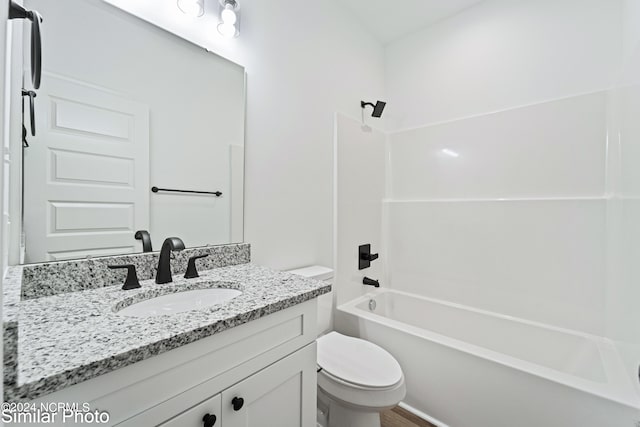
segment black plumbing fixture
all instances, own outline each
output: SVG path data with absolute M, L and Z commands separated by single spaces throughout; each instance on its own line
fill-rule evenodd
M 137 230 L 134 236 L 136 240 L 142 240 L 143 250 L 143 252 L 153 252 L 151 239 L 150 237 L 150 233 L 146 230 Z
M 196 266 L 196 260 L 210 256 L 207 254 L 201 254 L 203 255 L 198 255 L 190 257 L 188 261 L 188 264 L 186 272 L 184 276 L 187 279 L 200 277 L 199 276 Z
M 31 60 L 31 70 L 32 84 L 35 89 L 39 89 L 41 80 L 41 74 L 42 66 L 41 62 L 42 54 L 42 47 L 40 25 L 43 20 L 39 13 L 36 11 L 27 11 L 25 8 L 11 0 L 9 1 L 9 19 L 26 19 L 31 21 L 31 50 L 30 54 Z
M 380 284 L 378 280 L 376 280 L 366 277 L 364 277 L 362 283 L 365 285 L 372 286 L 378 288 L 380 287 Z
M 139 283 L 136 271 L 135 265 L 131 264 L 127 264 L 125 265 L 108 265 L 108 269 L 127 269 L 127 275 L 124 284 L 122 288 L 124 290 L 128 290 L 140 288 L 141 286 Z
M 366 106 L 370 106 L 373 107 L 372 117 L 380 118 L 386 105 L 386 102 L 380 101 L 379 100 L 374 104 L 369 102 L 361 101 L 361 107 L 363 110 Z
M 158 284 L 163 284 L 172 282 L 171 265 L 170 266 L 171 251 L 180 251 L 185 249 L 185 245 L 181 239 L 176 237 L 169 237 L 164 241 L 161 249 L 155 282 Z
M 365 244 L 359 246 L 358 250 L 358 254 L 359 264 L 358 269 L 361 270 L 370 267 L 371 261 L 378 259 L 379 255 L 371 253 L 371 244 Z

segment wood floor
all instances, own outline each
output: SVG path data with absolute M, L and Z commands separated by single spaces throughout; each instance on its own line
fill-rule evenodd
M 435 427 L 434 425 L 399 407 L 396 407 L 390 410 L 382 412 L 381 417 L 381 427 Z

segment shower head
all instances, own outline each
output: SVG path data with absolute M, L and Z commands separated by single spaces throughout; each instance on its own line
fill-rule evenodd
M 373 107 L 372 117 L 380 118 L 386 105 L 386 102 L 381 101 L 377 101 L 375 105 L 372 103 L 361 101 L 361 108 L 365 109 L 365 106 L 369 106 Z

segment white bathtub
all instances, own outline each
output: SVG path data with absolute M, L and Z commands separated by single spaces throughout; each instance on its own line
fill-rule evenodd
M 367 339 L 387 349 L 398 359 L 405 373 L 408 393 L 405 402 L 408 408 L 422 412 L 438 424 L 453 427 L 640 427 L 640 395 L 613 342 L 603 338 L 549 326 L 397 291 L 378 290 L 338 307 L 336 326 L 343 332 Z M 369 301 L 375 301 L 376 308 L 371 311 Z

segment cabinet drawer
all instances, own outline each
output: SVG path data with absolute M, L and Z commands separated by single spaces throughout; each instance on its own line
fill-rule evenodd
M 203 402 L 160 425 L 162 427 L 217 427 L 221 426 L 221 395 L 218 394 L 213 397 Z M 215 417 L 215 423 L 211 418 L 205 425 L 205 416 Z

